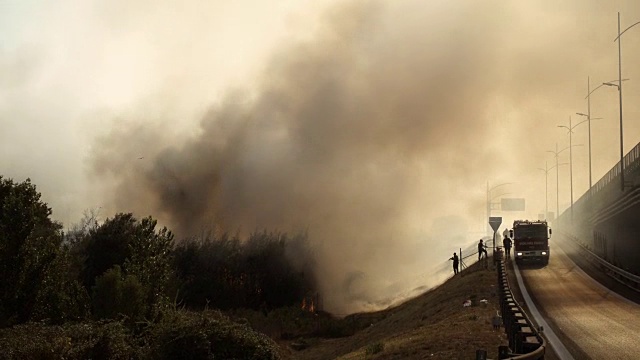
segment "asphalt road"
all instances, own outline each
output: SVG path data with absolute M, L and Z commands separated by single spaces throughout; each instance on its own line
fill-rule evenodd
M 640 305 L 615 293 L 594 280 L 578 267 L 562 249 L 553 245 L 549 264 L 543 267 L 531 266 L 521 266 L 520 270 L 526 286 L 534 301 L 546 320 L 576 359 L 640 359 Z

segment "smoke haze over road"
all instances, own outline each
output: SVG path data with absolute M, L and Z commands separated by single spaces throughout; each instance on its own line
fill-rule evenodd
M 151 2 L 67 4 L 41 25 L 47 34 L 20 33 L 18 25 L 5 25 L 16 34 L 1 50 L 0 69 L 7 74 L 0 81 L 0 113 L 3 123 L 1 162 L 4 176 L 32 178 L 61 221 L 75 221 L 82 209 L 101 206 L 108 217 L 117 210 L 154 216 L 184 237 L 212 228 L 246 232 L 265 229 L 309 232 L 327 310 L 343 312 L 372 308 L 415 287 L 438 283 L 446 273 L 436 272 L 453 251 L 475 242 L 484 228 L 487 184 L 512 183 L 505 191 L 527 199 L 528 213 L 498 215 L 532 217 L 544 211 L 544 173 L 536 169 L 555 160 L 544 151 L 568 145 L 566 134 L 555 126 L 583 120 L 574 112 L 586 112 L 586 82 L 589 75 L 594 86 L 617 77 L 616 10 L 623 12 L 623 23 L 640 20 L 640 6 L 631 1 L 608 4 L 591 1 L 540 2 L 466 1 L 328 1 L 311 9 L 282 0 L 276 10 L 263 8 L 251 1 L 240 1 L 246 8 L 193 2 L 171 3 L 154 9 Z M 612 88 L 602 88 L 592 100 L 592 115 L 605 118 L 593 124 L 594 182 L 612 166 L 617 156 L 617 96 Z M 587 189 L 586 125 L 574 129 L 574 142 L 586 145 L 574 150 L 574 197 Z M 629 33 L 623 51 L 629 65 L 624 70 L 626 99 L 638 98 L 640 86 L 634 86 L 634 64 L 640 55 L 640 34 Z M 569 202 L 567 168 L 563 167 L 560 188 L 562 209 Z M 638 142 L 638 126 L 628 121 L 626 151 Z M 629 100 L 624 118 L 637 119 L 638 108 Z M 555 204 L 555 191 L 548 200 Z M 269 13 L 275 20 L 263 21 Z M 62 39 L 72 32 L 72 41 Z

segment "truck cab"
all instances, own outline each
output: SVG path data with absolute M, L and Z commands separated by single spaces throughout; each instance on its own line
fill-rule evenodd
M 532 221 L 526 220 L 516 220 L 513 225 L 513 229 L 509 232 L 513 240 L 514 254 L 516 262 L 520 263 L 527 261 L 540 262 L 544 264 L 548 264 L 550 253 L 549 241 L 552 231 L 549 227 L 547 221 L 541 220 Z

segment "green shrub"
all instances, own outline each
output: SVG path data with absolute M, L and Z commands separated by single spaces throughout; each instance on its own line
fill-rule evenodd
M 101 276 L 96 279 L 96 283 L 93 289 L 92 303 L 93 307 L 93 314 L 96 319 L 116 319 L 124 315 L 132 321 L 139 320 L 143 318 L 145 312 L 144 293 L 143 287 L 134 275 L 129 275 L 123 278 L 120 267 L 117 265 L 107 271 Z
M 59 326 L 50 326 L 39 323 L 29 323 L 0 330 L 0 359 L 4 360 L 33 359 L 47 360 L 60 359 L 73 360 L 92 359 L 96 360 L 105 359 L 140 359 L 140 352 L 131 335 L 120 322 L 108 322 L 104 323 L 89 323 Z
M 276 344 L 265 335 L 252 330 L 249 326 L 235 323 L 219 312 L 209 311 L 196 313 L 187 311 L 169 311 L 156 323 L 149 323 L 137 333 L 133 333 L 123 321 L 105 321 L 53 326 L 40 323 L 29 323 L 0 330 L 0 360 L 37 359 L 46 360 L 63 359 L 67 360 L 156 359 L 236 359 L 277 360 L 281 358 Z
M 21 183 L 0 177 L 0 327 L 28 322 L 45 320 L 58 323 L 84 316 L 84 304 L 81 298 L 76 296 L 73 280 L 66 277 L 69 264 L 67 256 L 62 246 L 62 236 L 61 225 L 50 218 L 52 211 L 41 199 L 41 195 L 29 179 Z
M 49 326 L 38 323 L 27 323 L 29 324 L 18 325 L 8 329 L 3 329 L 0 333 L 0 359 L 6 360 L 31 359 L 39 359 L 43 360 L 54 359 L 59 359 L 70 350 L 71 345 L 69 339 L 65 338 L 64 328 L 57 326 Z
M 171 314 L 167 314 L 158 324 L 154 325 L 148 337 L 150 349 L 150 358 L 157 359 L 174 359 L 178 357 L 194 359 L 238 359 L 273 360 L 280 359 L 277 349 L 277 345 L 265 335 L 254 331 L 248 326 L 235 323 L 217 311 L 207 311 L 200 313 L 196 313 L 185 311 L 177 311 Z
M 109 322 L 101 322 L 93 324 L 72 326 L 68 328 L 67 335 L 76 343 L 69 355 L 68 359 L 118 360 L 123 359 L 141 359 L 140 350 L 136 343 L 135 339 L 128 329 L 122 322 L 114 321 Z

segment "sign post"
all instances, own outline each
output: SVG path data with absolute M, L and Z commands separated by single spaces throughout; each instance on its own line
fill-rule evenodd
M 495 254 L 495 239 L 497 231 L 499 228 L 502 222 L 502 217 L 489 217 L 489 223 L 494 232 L 493 233 L 493 250 Z

